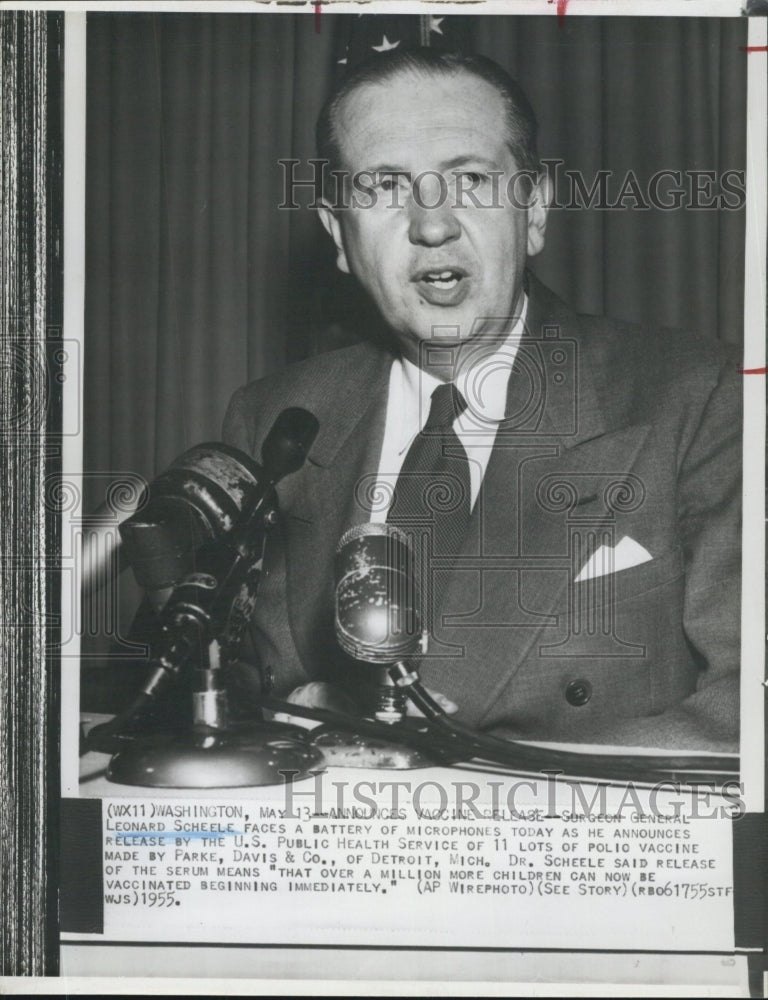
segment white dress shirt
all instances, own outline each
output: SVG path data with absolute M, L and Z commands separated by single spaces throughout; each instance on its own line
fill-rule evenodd
M 494 443 L 499 424 L 505 416 L 508 382 L 523 332 L 528 303 L 525 295 L 521 313 L 506 339 L 493 354 L 482 357 L 467 366 L 454 381 L 467 403 L 465 411 L 453 422 L 453 428 L 466 450 L 469 462 L 472 508 L 476 502 Z M 412 441 L 426 423 L 430 410 L 432 393 L 442 381 L 403 358 L 394 360 L 390 375 L 384 435 L 375 490 L 370 520 L 379 523 L 386 521 L 396 480 Z

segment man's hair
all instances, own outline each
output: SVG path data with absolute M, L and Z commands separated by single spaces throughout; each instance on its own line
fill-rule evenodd
M 507 130 L 507 142 L 519 169 L 538 173 L 540 169 L 537 150 L 537 121 L 529 101 L 523 90 L 498 64 L 484 56 L 419 47 L 394 50 L 371 57 L 349 72 L 323 106 L 316 126 L 316 144 L 319 158 L 330 162 L 331 169 L 339 169 L 342 165 L 336 125 L 340 108 L 347 96 L 364 85 L 383 83 L 407 71 L 428 76 L 470 74 L 487 82 L 496 89 L 504 104 Z

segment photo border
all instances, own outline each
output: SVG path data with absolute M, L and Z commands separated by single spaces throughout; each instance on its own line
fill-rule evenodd
M 57 726 L 48 722 L 57 713 L 59 694 L 57 673 L 40 653 L 55 632 L 57 616 L 73 612 L 62 587 L 57 611 L 57 585 L 48 569 L 55 565 L 62 527 L 49 516 L 46 531 L 47 558 L 34 574 L 22 574 L 23 594 L 15 590 L 8 576 L 21 564 L 3 565 L 3 582 L 17 597 L 16 608 L 36 608 L 30 629 L 15 629 L 5 616 L 5 670 L 13 686 L 3 688 L 4 707 L 12 723 L 1 739 L 6 758 L 17 765 L 3 776 L 15 804 L 14 816 L 3 815 L 3 873 L 11 876 L 3 900 L 3 915 L 13 914 L 5 942 L 4 973 L 29 976 L 54 974 L 52 954 L 58 947 L 55 910 L 59 765 Z M 47 88 L 41 88 L 41 73 L 10 98 L 4 81 L 4 116 L 11 102 L 21 117 L 32 115 L 37 161 L 48 156 L 49 171 L 43 180 L 35 173 L 35 206 L 23 206 L 14 231 L 34 243 L 37 282 L 31 343 L 39 347 L 41 294 L 46 298 L 44 328 L 48 351 L 60 347 L 61 325 L 55 322 L 63 307 L 54 296 L 61 253 L 56 251 L 56 213 L 57 159 L 61 154 L 53 138 L 58 107 L 55 67 L 61 55 L 61 14 L 50 18 L 24 15 L 21 31 L 39 55 L 41 41 L 45 38 Z M 754 178 L 765 171 L 765 115 L 758 112 L 748 131 L 747 246 L 762 248 L 762 256 L 748 253 L 745 292 L 745 375 L 745 412 L 755 436 L 745 435 L 745 521 L 764 523 L 765 462 L 754 459 L 765 451 L 764 425 L 755 418 L 764 411 L 765 333 L 765 185 L 761 197 Z M 84 216 L 85 179 L 72 165 L 79 155 L 70 143 L 73 109 L 82 100 L 82 127 L 84 136 L 85 59 L 78 60 L 73 27 L 84 10 L 202 10 L 206 4 L 70 4 L 64 18 L 65 193 L 63 337 L 78 340 L 82 334 L 83 275 L 72 263 L 84 257 L 83 230 L 73 226 L 71 219 Z M 742 776 L 748 779 L 746 793 L 750 813 L 765 812 L 765 703 L 755 696 L 755 680 L 764 661 L 765 624 L 763 591 L 764 533 L 744 530 L 745 577 L 762 580 L 759 591 L 743 589 L 743 648 L 754 664 L 754 676 L 742 677 L 742 719 L 749 722 L 742 736 Z M 31 482 L 28 456 L 23 449 L 6 448 L 6 481 L 12 484 L 20 517 L 13 526 L 16 561 L 39 541 L 42 522 L 51 511 L 45 500 L 45 486 L 61 467 L 67 472 L 75 467 L 77 445 L 61 435 L 61 450 L 54 455 L 60 418 L 50 384 L 41 385 L 34 364 L 19 373 L 30 399 L 47 401 L 46 465 L 36 465 Z M 689 2 L 618 2 L 610 5 L 564 0 L 567 16 L 610 14 L 729 16 L 744 12 L 724 0 L 702 3 L 693 11 Z M 765 39 L 766 21 L 750 17 L 749 48 L 750 109 L 765 108 Z M 2 260 L 6 289 L 24 273 L 24 252 Z M 74 660 L 63 670 L 62 719 L 72 711 Z M 64 388 L 82 384 L 81 354 L 63 363 Z M 15 10 L 60 12 L 61 3 L 18 4 L 3 11 L 4 24 Z M 556 13 L 544 0 L 521 0 L 514 13 Z M 425 5 L 395 1 L 386 7 L 387 13 L 421 13 Z M 513 13 L 507 3 L 474 4 L 472 13 Z M 5 36 L 4 57 L 28 58 L 29 49 L 18 48 Z M 251 3 L 218 4 L 215 10 L 254 11 Z M 63 796 L 73 795 L 71 771 L 61 773 Z M 334 4 L 335 12 L 359 12 L 356 4 Z M 431 14 L 456 9 L 450 4 L 429 4 Z M 297 8 L 268 6 L 269 12 L 297 13 Z M 47 217 L 42 245 L 39 226 L 29 224 Z M 43 579 L 46 596 L 43 610 L 39 601 Z M 32 828 L 34 835 L 27 840 L 17 834 Z M 34 636 L 33 661 L 30 665 L 30 636 Z M 41 245 L 45 246 L 48 261 L 41 263 Z M 41 197 L 47 206 L 41 216 Z M 5 167 L 10 151 L 3 151 Z

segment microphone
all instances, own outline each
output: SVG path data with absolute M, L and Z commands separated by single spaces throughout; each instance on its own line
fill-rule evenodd
M 338 544 L 335 559 L 336 591 L 335 630 L 342 649 L 354 658 L 375 665 L 387 664 L 416 655 L 421 651 L 422 629 L 422 609 L 420 592 L 415 580 L 413 552 L 406 535 L 392 524 L 370 523 L 357 526 L 344 533 Z
M 147 490 L 148 496 L 139 511 L 120 525 L 121 538 L 138 583 L 157 592 L 167 587 L 159 612 L 160 635 L 148 675 L 137 699 L 109 725 L 114 731 L 140 717 L 168 680 L 207 653 L 213 640 L 221 640 L 229 652 L 239 641 L 256 597 L 266 534 L 277 519 L 276 483 L 302 466 L 320 427 L 316 417 L 304 409 L 290 408 L 280 413 L 262 444 L 262 467 L 240 450 L 219 443 L 199 445 L 180 456 Z M 214 662 L 211 670 L 204 669 L 206 690 L 199 693 L 206 723 L 224 715 L 219 704 L 209 713 L 218 667 Z
M 304 463 L 319 430 L 319 422 L 313 414 L 301 407 L 290 407 L 281 412 L 264 440 L 261 452 L 264 469 L 270 482 L 274 484 L 287 475 L 297 471 Z
M 175 583 L 160 616 L 165 641 L 158 657 L 158 666 L 142 690 L 151 695 L 169 673 L 176 673 L 200 648 L 201 636 L 223 638 L 231 643 L 245 626 L 244 612 L 256 597 L 256 568 L 260 563 L 267 531 L 277 521 L 277 500 L 274 487 L 282 478 L 298 470 L 303 464 L 320 426 L 314 415 L 300 408 L 290 408 L 281 412 L 264 440 L 261 451 L 263 467 L 257 471 L 255 479 L 242 494 L 240 508 L 234 523 L 228 522 L 221 534 L 215 534 L 194 552 L 194 565 Z M 249 581 L 252 592 L 249 598 L 244 597 L 243 588 Z
M 356 526 L 345 533 L 338 543 L 335 561 L 335 632 L 341 648 L 354 659 L 378 667 L 378 700 L 375 717 L 388 723 L 401 721 L 404 715 L 405 697 L 402 687 L 413 675 L 402 662 L 424 651 L 422 599 L 415 572 L 415 558 L 407 535 L 393 525 L 385 523 L 369 523 Z
M 135 700 L 114 719 L 90 731 L 89 744 L 97 749 L 122 738 L 124 743 L 110 761 L 107 779 L 120 783 L 153 787 L 212 787 L 274 784 L 288 769 L 303 776 L 322 761 L 322 753 L 278 726 L 231 723 L 224 667 L 234 659 L 256 602 L 269 530 L 278 522 L 277 482 L 302 467 L 320 426 L 316 418 L 305 410 L 291 408 L 281 412 L 263 442 L 260 467 L 242 453 L 223 445 L 201 446 L 195 469 L 189 470 L 188 452 L 175 465 L 182 468 L 181 508 L 190 507 L 203 531 L 203 543 L 193 550 L 190 567 L 174 580 L 159 617 L 160 633 L 153 645 L 150 672 Z M 181 675 L 189 682 L 192 703 L 189 724 L 181 733 L 140 733 L 140 725 L 170 679 Z M 166 517 L 168 500 L 179 501 L 179 491 L 168 482 L 148 501 Z M 141 521 L 123 525 L 124 540 L 143 527 Z M 160 551 L 166 569 L 178 570 L 170 552 Z
M 301 467 L 318 431 L 318 420 L 308 411 L 294 407 L 281 411 L 262 445 L 262 466 L 241 450 L 220 442 L 207 442 L 196 445 L 183 453 L 149 485 L 134 497 L 130 508 L 117 513 L 100 508 L 93 517 L 93 528 L 83 535 L 82 590 L 87 595 L 102 586 L 119 561 L 121 570 L 130 565 L 139 586 L 147 592 L 158 610 L 165 602 L 172 587 L 193 568 L 195 552 L 206 542 L 221 539 L 238 521 L 245 508 L 281 479 Z

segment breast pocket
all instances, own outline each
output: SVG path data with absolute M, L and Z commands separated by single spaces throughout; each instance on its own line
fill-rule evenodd
M 561 597 L 558 608 L 558 623 L 540 649 L 540 655 L 547 657 L 587 657 L 605 661 L 621 658 L 645 660 L 661 635 L 680 630 L 684 569 L 682 549 L 676 547 L 645 563 L 578 583 L 571 581 Z M 672 629 L 673 619 L 677 627 Z
M 599 606 L 607 603 L 618 604 L 647 593 L 682 576 L 684 572 L 684 562 L 682 550 L 678 545 L 642 564 L 585 580 L 580 582 L 570 581 L 566 598 L 568 606 L 572 606 L 586 600 L 592 605 Z

